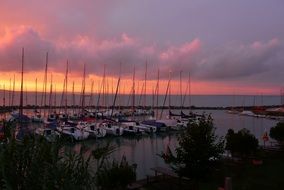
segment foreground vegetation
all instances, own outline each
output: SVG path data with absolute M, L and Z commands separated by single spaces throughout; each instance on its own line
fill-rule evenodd
M 223 140 L 215 135 L 213 123 L 211 117 L 204 117 L 200 119 L 199 123 L 189 126 L 187 130 L 178 137 L 179 145 L 173 152 L 169 149 L 161 154 L 165 162 L 181 177 L 185 176 L 190 178 L 190 180 L 182 183 L 174 183 L 169 180 L 158 183 L 162 190 L 179 188 L 180 189 L 210 189 L 214 190 L 224 187 L 224 178 L 229 176 L 232 180 L 232 189 L 262 190 L 266 189 L 275 190 L 283 188 L 284 184 L 284 162 L 283 143 L 284 135 L 283 131 L 284 127 L 283 123 L 279 123 L 270 130 L 270 137 L 278 141 L 280 146 L 272 149 L 264 149 L 260 147 L 258 141 L 247 129 L 243 129 L 237 132 L 229 128 L 226 138 L 226 146 Z M 228 151 L 232 157 L 221 157 L 220 155 L 224 150 Z M 157 189 L 157 184 L 147 186 L 147 189 Z
M 7 125 L 5 130 L 7 135 L 8 140 L 0 145 L 0 189 L 19 190 L 62 189 L 75 190 L 108 189 L 125 189 L 128 183 L 135 180 L 135 171 L 131 165 L 130 166 L 124 157 L 121 162 L 109 159 L 108 155 L 115 149 L 109 144 L 104 147 L 98 148 L 91 152 L 87 152 L 85 148 L 81 148 L 79 152 L 75 152 L 65 148 L 66 142 L 59 140 L 54 143 L 49 143 L 43 138 L 31 136 L 27 136 L 20 142 L 15 140 L 9 131 L 13 130 L 13 126 Z M 118 179 L 114 176 L 123 176 L 124 178 L 123 183 Z M 97 163 L 96 168 L 90 166 L 93 163 Z M 108 184 L 111 180 L 115 187 Z
M 279 152 L 272 152 L 261 150 L 262 158 L 261 156 L 262 164 L 255 164 L 252 159 L 244 161 L 238 161 L 238 162 L 231 160 L 224 160 L 222 165 L 220 166 L 219 170 L 216 170 L 211 177 L 204 180 L 201 184 L 200 189 L 208 190 L 210 189 L 215 190 L 219 187 L 224 187 L 224 177 L 231 177 L 233 190 L 278 190 L 283 188 L 284 184 L 284 173 L 282 172 L 284 169 L 284 157 L 283 153 Z
M 232 185 L 233 189 L 245 190 L 280 189 L 284 186 L 284 166 L 283 139 L 283 123 L 278 123 L 270 132 L 270 137 L 278 141 L 281 146 L 279 149 L 268 150 L 260 147 L 258 141 L 248 130 L 244 129 L 237 132 L 230 129 L 225 137 L 226 143 L 222 137 L 216 137 L 212 119 L 213 118 L 204 116 L 199 122 L 190 126 L 178 136 L 179 146 L 173 151 L 169 149 L 160 155 L 169 166 L 181 177 L 186 177 L 190 180 L 180 181 L 169 179 L 152 183 L 144 187 L 147 189 L 194 189 L 215 190 L 220 187 L 224 187 L 224 178 L 229 176 L 232 180 Z M 79 152 L 66 149 L 66 142 L 59 140 L 54 143 L 49 143 L 42 138 L 37 138 L 33 136 L 28 136 L 20 142 L 16 141 L 13 137 L 13 126 L 8 125 L 5 129 L 5 134 L 9 140 L 0 144 L 0 189 L 64 189 L 83 189 L 99 189 L 106 190 L 117 189 L 121 190 L 126 189 L 127 185 L 135 180 L 136 176 L 135 171 L 135 167 L 129 164 L 124 156 L 121 161 L 118 161 L 109 159 L 109 155 L 116 149 L 109 144 L 104 147 L 97 147 L 94 151 L 89 152 L 83 146 Z M 223 157 L 222 154 L 225 150 L 229 151 L 233 157 Z

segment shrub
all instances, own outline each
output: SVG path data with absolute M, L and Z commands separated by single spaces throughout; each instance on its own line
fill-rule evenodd
M 136 175 L 135 168 L 132 166 L 128 164 L 125 157 L 123 157 L 120 163 L 116 161 L 115 160 L 110 163 L 108 162 L 106 163 L 98 170 L 96 178 L 96 182 L 99 187 L 106 190 L 115 189 L 122 189 L 120 190 L 126 189 L 127 185 L 136 179 Z
M 283 144 L 284 140 L 284 122 L 278 122 L 276 126 L 271 128 L 270 131 L 270 137 L 274 139 L 280 143 L 281 144 Z
M 194 123 L 189 125 L 186 129 L 178 138 L 179 146 L 175 150 L 176 156 L 172 154 L 169 147 L 166 153 L 162 153 L 162 158 L 181 176 L 185 176 L 196 179 L 200 179 L 206 176 L 216 166 L 216 162 L 220 157 L 224 150 L 224 143 L 223 139 L 219 138 L 215 135 L 215 130 L 211 116 L 203 116 L 198 123 Z
M 243 129 L 235 133 L 233 129 L 229 129 L 226 136 L 226 150 L 229 150 L 233 156 L 237 156 L 238 155 L 242 157 L 247 157 L 256 153 L 258 149 L 258 141 L 255 137 L 255 136 L 251 134 L 249 130 L 245 129 Z
M 0 189 L 23 189 L 21 190 L 30 189 L 28 190 L 37 189 L 94 189 L 94 182 L 93 177 L 88 167 L 89 165 L 89 158 L 84 158 L 83 153 L 76 154 L 70 152 L 62 153 L 62 145 L 59 143 L 52 144 L 47 142 L 42 138 L 38 139 L 30 136 L 21 142 L 18 142 L 12 139 L 7 143 L 1 145 L 0 158 L 0 178 L 1 180 Z

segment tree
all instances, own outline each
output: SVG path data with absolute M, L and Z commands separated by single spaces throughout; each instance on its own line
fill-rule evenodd
M 276 126 L 271 128 L 270 131 L 270 137 L 274 139 L 280 143 L 278 144 L 280 144 L 284 145 L 284 122 L 278 122 Z
M 211 116 L 203 116 L 199 120 L 199 122 L 190 124 L 188 126 L 183 133 L 180 134 L 178 138 L 179 146 L 175 150 L 175 155 L 171 152 L 169 147 L 166 153 L 162 153 L 161 157 L 165 160 L 164 161 L 170 165 L 178 175 L 187 177 L 198 180 L 205 177 L 209 174 L 211 170 L 215 168 L 217 160 L 219 160 L 221 154 L 224 150 L 224 139 L 220 138 L 215 135 L 215 130 Z
M 236 133 L 235 133 L 233 129 L 229 129 L 226 136 L 226 150 L 229 150 L 233 156 L 237 156 L 238 155 L 244 158 L 248 156 L 252 155 L 256 153 L 258 149 L 258 141 L 255 136 L 250 133 L 250 131 L 244 128 L 245 129 L 242 129 Z

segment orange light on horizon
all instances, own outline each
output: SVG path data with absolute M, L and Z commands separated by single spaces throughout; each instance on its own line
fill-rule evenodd
M 260 94 L 275 95 L 279 92 L 273 88 L 265 88 L 246 86 L 241 86 L 231 85 L 225 82 L 208 82 L 196 81 L 192 80 L 190 88 L 190 94 L 201 95 L 224 95 L 228 94 L 243 95 L 251 95 Z M 43 89 L 43 84 L 44 72 L 28 72 L 24 74 L 24 90 L 31 92 L 36 92 L 36 77 L 37 79 L 37 91 L 42 93 Z M 2 91 L 5 84 L 5 90 L 12 90 L 14 74 L 15 76 L 15 91 L 20 91 L 20 73 L 10 72 L 0 72 L 1 78 L 0 84 Z M 47 79 L 47 85 L 46 89 L 48 94 L 50 92 L 51 78 L 52 74 L 52 83 L 53 87 L 52 91 L 58 93 L 62 92 L 64 78 L 64 74 L 60 73 L 53 72 L 48 74 Z M 86 77 L 86 83 L 85 92 L 90 95 L 91 89 L 92 81 L 94 81 L 93 93 L 99 93 L 102 89 L 102 85 L 103 77 L 91 74 Z M 81 93 L 82 80 L 83 80 L 82 76 L 70 74 L 68 77 L 68 83 L 67 90 L 70 94 L 72 92 L 73 82 L 74 80 L 74 93 Z M 114 77 L 106 77 L 104 85 L 105 93 L 110 94 L 115 93 L 118 79 Z M 132 87 L 133 83 L 132 79 L 124 79 L 122 78 L 120 83 L 119 94 L 131 94 L 133 91 Z M 146 93 L 150 95 L 154 93 L 156 88 L 157 82 L 156 80 L 147 80 Z M 172 95 L 176 94 L 176 95 L 180 94 L 180 80 L 173 80 L 171 83 L 171 88 L 170 92 Z M 135 94 L 139 95 L 144 93 L 143 84 L 145 80 L 135 80 Z M 165 94 L 168 84 L 168 80 L 161 80 L 159 83 L 159 94 Z M 189 94 L 187 79 L 182 82 L 182 94 Z

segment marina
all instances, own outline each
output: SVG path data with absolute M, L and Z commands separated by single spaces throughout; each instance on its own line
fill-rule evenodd
M 280 190 L 284 185 L 284 161 L 284 26 L 280 18 L 284 18 L 283 1 L 231 1 L 221 0 L 217 2 L 210 0 L 196 1 L 135 0 L 113 1 L 85 0 L 77 1 L 58 0 L 44 1 L 10 1 L 0 2 L 0 175 L 0 189 L 7 190 L 179 190 Z
M 155 167 L 169 167 L 164 162 L 162 158 L 157 155 L 166 150 L 167 146 L 174 148 L 178 146 L 177 135 L 183 131 L 167 131 L 169 132 L 151 133 L 146 133 L 142 135 L 124 135 L 120 137 L 119 136 L 107 135 L 103 138 L 90 138 L 87 140 L 72 143 L 68 145 L 72 150 L 79 151 L 81 146 L 86 146 L 90 152 L 97 147 L 105 145 L 109 142 L 117 148 L 111 155 L 111 158 L 119 160 L 125 155 L 131 164 L 137 163 L 137 179 L 144 179 L 147 175 L 152 173 L 150 168 Z M 267 118 L 253 117 L 235 114 L 229 114 L 224 110 L 198 110 L 198 114 L 206 113 L 212 115 L 216 129 L 216 135 L 224 137 L 230 128 L 237 131 L 243 128 L 248 129 L 259 141 L 260 145 L 263 145 L 263 141 L 262 137 L 264 132 L 269 131 L 271 127 L 275 126 L 278 121 Z M 31 130 L 35 130 L 42 127 L 43 123 L 31 123 L 30 126 Z M 144 116 L 136 117 L 138 120 L 144 118 Z M 271 140 L 267 143 L 268 147 L 271 141 L 272 144 L 275 141 Z

